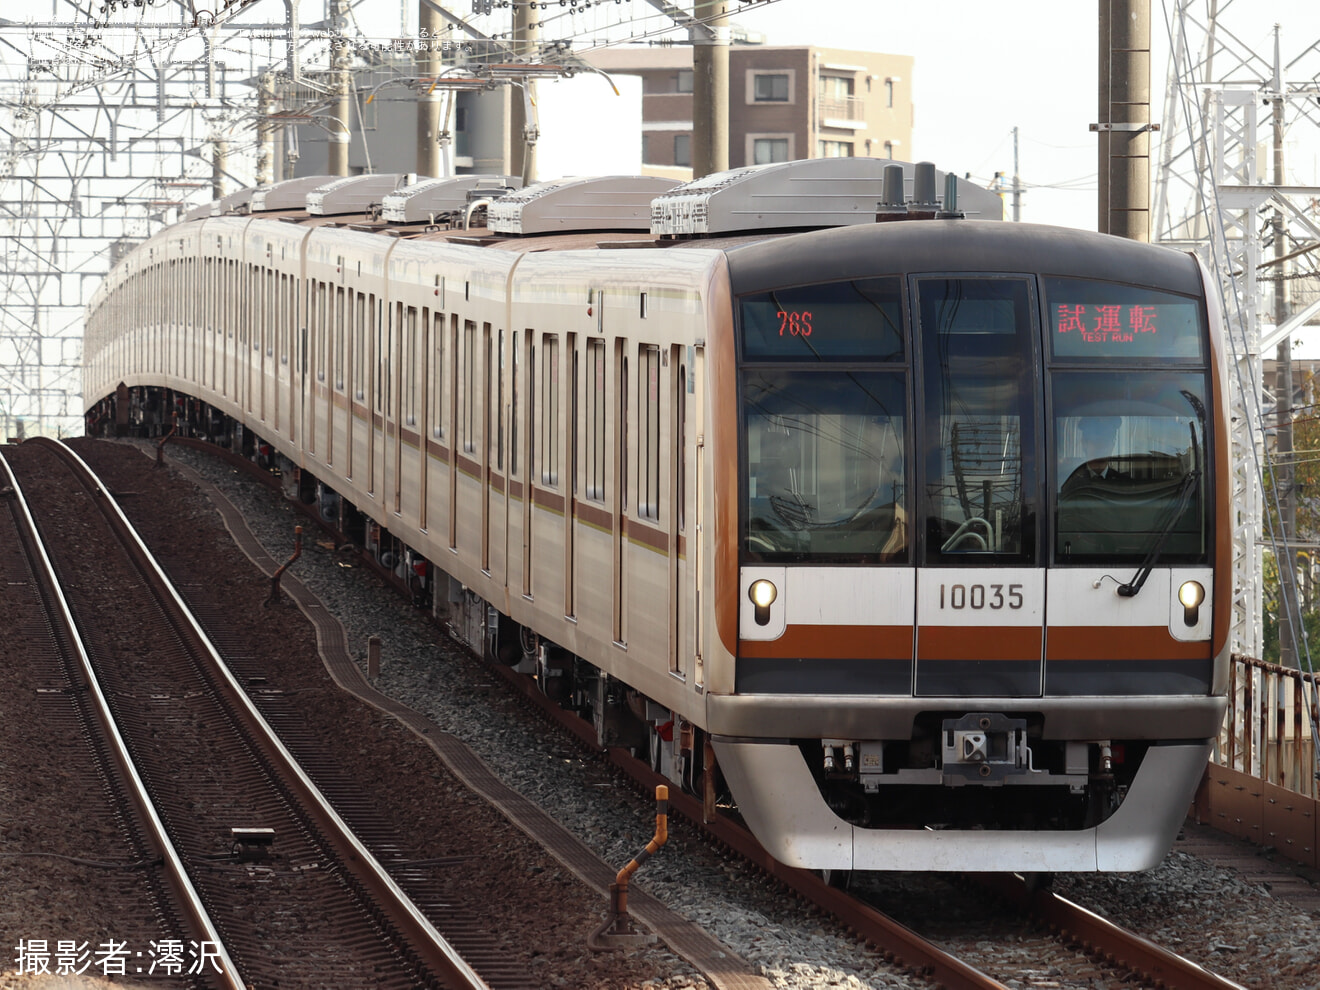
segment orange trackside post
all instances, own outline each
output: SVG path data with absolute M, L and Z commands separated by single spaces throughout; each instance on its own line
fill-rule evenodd
M 166 443 L 177 433 L 178 427 L 178 416 L 176 412 L 173 416 L 173 424 L 171 430 L 159 440 L 156 446 L 156 467 L 161 467 L 163 464 L 163 449 Z
M 295 526 L 295 547 L 294 552 L 290 558 L 275 571 L 271 579 L 271 592 L 265 604 L 269 606 L 278 602 L 280 593 L 280 581 L 282 573 L 300 557 L 302 550 L 302 526 Z
M 657 785 L 656 790 L 657 809 L 655 834 L 645 848 L 620 870 L 610 888 L 611 907 L 610 916 L 602 927 L 589 937 L 588 946 L 595 950 L 642 944 L 648 944 L 655 941 L 654 936 L 644 932 L 639 932 L 628 914 L 627 905 L 628 884 L 632 875 L 667 842 L 667 816 L 668 788 L 664 785 Z

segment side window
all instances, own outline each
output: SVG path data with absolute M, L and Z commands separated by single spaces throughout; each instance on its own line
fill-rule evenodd
M 586 499 L 603 502 L 605 498 L 606 432 L 605 341 L 598 339 L 587 340 L 586 351 L 587 360 L 586 403 Z
M 433 316 L 432 334 L 433 354 L 433 364 L 431 377 L 432 417 L 432 431 L 435 438 L 443 439 L 445 435 L 444 422 L 444 395 L 446 382 L 444 374 L 444 315 L 436 312 Z
M 489 418 L 493 423 L 493 435 L 488 439 L 496 469 L 502 471 L 504 467 L 504 399 L 505 337 L 505 331 L 501 328 L 497 333 L 497 353 L 493 368 L 488 374 L 488 379 L 493 373 L 494 381 L 494 416 Z M 489 400 L 490 394 L 489 388 L 486 394 Z
M 325 382 L 327 374 L 328 323 L 327 300 L 327 288 L 326 283 L 320 281 L 317 286 L 315 317 L 315 341 L 314 348 L 316 355 L 316 372 L 318 381 Z
M 557 335 L 547 334 L 543 336 L 542 367 L 544 380 L 541 397 L 542 406 L 541 413 L 542 441 L 541 446 L 541 480 L 544 485 L 555 487 L 559 481 L 559 434 L 560 426 L 559 403 L 559 343 Z
M 463 449 L 469 453 L 475 452 L 475 396 L 478 383 L 476 376 L 477 343 L 476 338 L 476 324 L 472 321 L 464 321 L 464 364 L 462 408 L 462 435 Z
M 401 385 L 403 389 L 403 420 L 408 425 L 416 425 L 417 411 L 416 407 L 419 339 L 418 310 L 410 305 L 407 310 L 407 314 L 404 331 L 404 354 L 400 363 Z
M 659 521 L 660 455 L 660 418 L 659 387 L 660 349 L 653 345 L 640 345 L 638 355 L 638 401 L 637 405 L 638 427 L 637 461 L 638 481 L 638 515 L 643 518 Z
M 333 377 L 335 390 L 345 391 L 345 354 L 347 343 L 348 332 L 345 319 L 346 304 L 344 287 L 335 287 L 335 305 L 333 317 L 334 331 L 334 358 Z
M 515 330 L 512 335 L 512 343 L 511 356 L 512 361 L 511 376 L 511 403 L 510 426 L 511 433 L 510 448 L 510 474 L 516 477 L 519 473 L 519 381 L 520 350 L 519 333 Z
M 357 400 L 364 400 L 366 381 L 366 295 L 357 294 L 354 301 L 353 334 L 353 341 L 351 354 L 352 376 L 354 384 L 354 395 Z

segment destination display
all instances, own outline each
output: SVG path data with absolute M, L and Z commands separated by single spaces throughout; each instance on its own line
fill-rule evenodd
M 1054 358 L 1119 357 L 1203 360 L 1203 335 L 1198 304 L 1195 300 L 1131 286 L 1081 280 L 1045 279 L 1051 347 Z
M 881 362 L 901 361 L 904 356 L 901 283 L 899 279 L 882 277 L 794 287 L 744 296 L 740 300 L 744 359 L 754 361 L 830 362 L 837 361 Z

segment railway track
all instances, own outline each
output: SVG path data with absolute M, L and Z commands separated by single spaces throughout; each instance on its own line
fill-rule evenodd
M 179 894 L 192 940 L 214 947 L 216 986 L 337 985 L 478 988 L 486 986 L 329 805 L 247 699 L 101 485 L 66 447 L 41 439 L 5 451 L 16 477 L 14 502 L 23 492 L 77 626 L 91 668 L 86 675 L 90 694 L 100 694 L 122 738 L 125 765 L 131 760 L 155 811 L 141 810 L 142 819 L 156 818 L 176 853 L 156 834 L 150 840 L 177 869 L 169 882 Z
M 954 990 L 1002 990 L 1006 985 L 849 892 L 837 888 L 809 871 L 787 867 L 773 859 L 739 823 L 725 816 L 706 817 L 700 799 L 670 789 L 670 807 L 722 845 L 785 885 L 794 895 L 828 913 L 863 941 L 879 948 L 887 959 L 923 975 L 936 985 Z M 1060 944 L 1112 968 L 1121 979 L 1135 976 L 1149 986 L 1171 990 L 1240 990 L 1240 986 L 1048 890 L 1033 889 L 1031 883 L 1013 875 L 987 874 L 976 879 L 998 899 L 1056 937 Z M 596 749 L 592 727 L 541 694 L 529 678 L 498 667 L 508 683 L 534 706 L 592 750 Z M 626 750 L 612 747 L 601 755 L 631 779 L 643 793 L 665 780 Z
M 860 900 L 830 886 L 809 872 L 787 868 L 771 859 L 745 830 L 723 816 L 706 823 L 699 800 L 670 791 L 672 808 L 708 831 L 717 841 L 785 884 L 794 894 L 833 916 L 867 942 L 879 948 L 886 958 L 921 975 L 934 984 L 949 987 L 1001 987 L 1005 985 L 954 956 Z M 1224 990 L 1238 986 L 1189 961 L 1046 891 L 1034 891 L 1017 879 L 999 876 L 990 881 L 1000 902 L 1012 904 L 1037 926 L 1045 939 L 1051 931 L 1062 950 L 1093 960 L 1115 978 L 1130 980 L 1135 977 L 1150 986 Z M 542 695 L 529 679 L 498 665 L 492 667 L 526 698 L 595 753 L 597 749 L 591 726 Z M 624 750 L 607 750 L 605 757 L 631 777 L 643 793 L 652 793 L 656 784 L 665 781 Z
M 948 987 L 999 988 L 1006 986 L 860 900 L 834 888 L 808 872 L 784 867 L 768 856 L 747 832 L 725 817 L 704 823 L 700 801 L 670 790 L 671 807 L 710 833 L 718 842 L 781 881 L 795 894 L 836 918 L 866 942 L 878 947 L 886 958 L 938 985 Z M 1084 909 L 1044 892 L 1037 894 L 1049 908 L 1036 908 L 1041 928 L 1056 930 L 1060 944 L 1076 946 L 1077 953 L 1097 960 L 1120 977 L 1130 978 L 1134 973 L 1151 986 L 1186 987 L 1195 990 L 1224 989 L 1237 986 L 1118 927 L 1110 925 Z M 492 668 L 539 709 L 592 752 L 598 752 L 591 726 L 539 693 L 530 679 L 495 664 Z M 602 755 L 632 778 L 642 793 L 649 793 L 663 780 L 625 750 L 611 749 Z M 1011 878 L 998 878 L 997 895 L 1006 900 L 1030 901 L 1030 890 Z
M 80 956 L 91 966 L 89 945 L 119 944 L 130 955 L 98 960 L 103 972 L 123 964 L 126 972 L 142 971 L 139 957 L 148 946 L 192 946 L 187 973 L 148 951 L 147 971 L 186 977 L 188 987 L 240 987 L 219 937 L 168 836 L 110 714 L 72 612 L 62 594 L 27 504 L 6 463 L 0 458 L 0 487 L 4 508 L 0 515 L 0 573 L 6 589 L 6 675 L 22 674 L 4 686 L 5 697 L 37 701 L 31 710 L 47 740 L 49 759 L 36 769 L 62 784 L 25 797 L 42 805 L 28 813 L 31 820 L 62 821 L 78 835 L 76 849 L 30 827 L 17 837 L 27 846 L 18 855 L 41 869 L 6 877 L 6 886 L 16 892 L 40 880 L 78 884 L 105 914 L 121 917 L 114 928 L 95 932 L 62 930 L 59 934 L 73 937 L 75 966 Z M 24 920 L 34 927 L 16 932 L 15 947 L 51 944 L 42 925 L 50 920 L 39 916 Z M 5 726 L 31 733 L 33 719 L 21 712 L 6 712 Z M 203 965 L 197 951 L 206 946 L 211 962 Z M 2 747 L 8 755 L 20 750 L 13 744 Z

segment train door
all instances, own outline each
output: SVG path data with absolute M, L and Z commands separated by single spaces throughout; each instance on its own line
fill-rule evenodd
M 920 362 L 918 450 L 924 451 L 920 472 L 919 518 L 925 519 L 916 590 L 916 654 L 914 689 L 917 696 L 1037 697 L 1043 685 L 1044 572 L 1037 566 L 1037 397 L 1035 383 L 1036 304 L 1033 281 L 1019 277 L 914 277 L 912 281 Z
M 431 418 L 432 406 L 431 389 L 439 389 L 440 384 L 436 377 L 439 366 L 439 355 L 433 355 L 431 348 L 432 313 L 429 307 L 423 307 L 420 328 L 420 340 L 415 340 L 414 374 L 422 376 L 414 397 L 417 416 L 418 526 L 424 533 L 428 525 L 428 494 L 429 460 L 428 446 L 434 425 Z M 434 317 L 435 326 L 440 327 L 440 318 L 438 314 Z M 434 356 L 436 365 L 430 363 Z
M 509 468 L 506 462 L 505 411 L 505 329 L 497 329 L 494 334 L 490 352 L 493 358 L 492 381 L 493 388 L 491 413 L 486 417 L 492 431 L 487 446 L 493 465 L 492 486 L 494 490 L 489 519 L 489 528 L 491 549 L 487 569 L 497 575 L 503 575 L 502 583 L 507 584 L 508 565 L 507 558 L 509 495 L 510 497 Z
M 669 572 L 668 579 L 670 624 L 669 667 L 671 673 L 681 677 L 686 677 L 687 667 L 684 637 L 686 632 L 684 601 L 685 581 L 685 547 L 684 538 L 686 501 L 687 413 L 687 367 L 682 346 L 671 346 L 670 361 L 670 462 L 668 472 L 668 493 Z
M 623 338 L 616 338 L 615 345 L 616 390 L 614 406 L 615 427 L 612 490 L 615 494 L 613 509 L 612 586 L 613 610 L 613 639 L 616 644 L 626 645 L 627 626 L 626 621 L 627 599 L 626 567 L 628 488 L 629 416 L 629 372 L 627 341 Z
M 380 444 L 377 435 L 381 397 L 380 370 L 381 363 L 380 316 L 380 305 L 373 293 L 369 298 L 367 317 L 366 345 L 368 353 L 366 375 L 366 432 L 367 442 L 366 487 L 368 495 L 375 498 L 378 490 L 376 478 L 377 450 Z
M 452 550 L 457 549 L 458 485 L 458 449 L 462 436 L 459 420 L 460 365 L 461 361 L 458 314 L 451 314 L 450 347 L 450 377 L 449 381 L 450 417 L 449 470 L 448 474 L 449 484 L 448 496 L 449 518 L 448 546 Z
M 372 463 L 372 489 L 383 508 L 387 502 L 387 467 L 389 439 L 388 426 L 392 372 L 392 333 L 393 313 L 386 300 L 381 300 L 376 331 L 377 348 L 375 409 L 373 417 L 373 431 L 376 435 L 375 458 Z
M 532 573 L 532 529 L 535 480 L 536 397 L 536 352 L 534 331 L 527 329 L 523 335 L 523 345 L 525 352 L 526 397 L 524 402 L 525 420 L 523 431 L 526 448 L 523 461 L 525 482 L 523 506 L 522 585 L 522 595 L 530 600 L 533 596 Z
M 506 487 L 504 541 L 504 584 L 507 592 L 510 588 L 514 567 L 512 554 L 515 527 L 521 525 L 523 519 L 514 517 L 514 498 L 521 498 L 525 504 L 525 489 L 520 486 L 520 441 L 524 435 L 520 427 L 521 408 L 519 398 L 522 386 L 519 378 L 521 365 L 520 334 L 512 330 L 510 337 L 509 357 L 510 371 L 508 380 L 510 403 L 509 409 L 508 476 Z M 519 563 L 523 560 L 520 550 Z
M 701 688 L 704 684 L 704 659 L 705 545 L 705 484 L 706 470 L 704 462 L 705 444 L 705 404 L 704 347 L 689 348 L 690 363 L 687 389 L 692 398 L 694 451 L 693 460 L 692 508 L 693 512 L 690 563 L 694 593 L 692 630 L 694 687 Z
M 236 408 L 241 408 L 240 363 L 242 356 L 242 341 L 240 337 L 245 329 L 249 316 L 246 301 L 250 293 L 245 283 L 243 266 L 236 262 L 230 262 L 230 296 L 232 303 L 229 310 L 231 318 L 227 340 L 227 357 L 228 377 L 226 394 Z
M 333 301 L 329 314 L 329 346 L 330 355 L 326 394 L 326 464 L 335 464 L 335 443 L 339 416 L 335 410 L 339 402 L 338 396 L 346 395 L 345 376 L 345 358 L 344 353 L 346 334 L 345 307 L 345 288 L 341 285 L 331 287 Z M 339 266 L 341 280 L 343 276 L 343 262 Z M 346 436 L 346 431 L 338 435 Z
M 401 450 L 401 397 L 403 381 L 402 365 L 403 361 L 402 346 L 405 317 L 405 309 L 402 303 L 396 303 L 391 309 L 385 349 L 385 403 L 383 427 L 382 462 L 382 505 L 395 513 L 399 511 L 401 491 L 400 472 Z
M 482 382 L 481 427 L 479 441 L 481 452 L 479 459 L 481 466 L 481 567 L 484 572 L 490 573 L 492 473 L 494 465 L 492 435 L 492 421 L 493 370 L 492 351 L 493 343 L 490 323 L 483 321 L 481 339 Z
M 321 356 L 320 345 L 324 305 L 324 283 L 309 279 L 307 320 L 304 329 L 304 363 L 307 367 L 304 373 L 306 384 L 303 397 L 303 448 L 308 455 L 315 455 L 317 449 L 316 408 L 316 393 L 318 381 L 323 380 L 323 360 Z
M 565 494 L 564 613 L 566 617 L 575 617 L 575 538 L 576 504 L 578 492 L 578 460 L 579 428 L 578 419 L 580 379 L 577 333 L 567 333 L 566 338 L 566 356 L 569 363 L 569 387 L 566 391 L 566 463 L 568 479 L 564 487 Z

